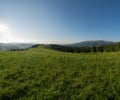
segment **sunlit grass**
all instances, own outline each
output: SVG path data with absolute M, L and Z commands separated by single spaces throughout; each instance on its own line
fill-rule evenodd
M 35 48 L 25 51 L 0 52 L 0 100 L 120 100 L 120 52 L 102 53 L 84 53 L 80 54 L 76 53 L 66 53 L 55 51 L 41 47 L 37 47 L 39 48 Z

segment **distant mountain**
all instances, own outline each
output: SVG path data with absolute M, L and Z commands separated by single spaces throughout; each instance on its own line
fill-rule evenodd
M 23 43 L 0 43 L 0 50 L 8 51 L 9 50 L 24 50 L 30 48 L 36 44 Z
M 90 41 L 85 41 L 71 44 L 66 45 L 64 46 L 77 47 L 91 47 L 95 46 L 96 47 L 101 46 L 105 46 L 115 44 L 115 42 L 109 41 L 97 40 L 93 41 L 94 40 Z
M 66 45 L 50 45 L 50 44 L 46 46 L 54 48 L 58 47 L 56 48 L 61 48 L 61 46 L 65 48 L 68 47 L 91 47 L 95 46 L 93 47 L 105 46 L 115 44 L 116 42 L 109 41 L 97 40 L 95 41 L 85 41 L 77 43 L 74 43 Z M 27 43 L 0 43 L 0 51 L 4 51 L 2 50 L 7 51 L 22 50 L 23 50 L 36 47 L 41 45 L 43 44 L 39 44 Z

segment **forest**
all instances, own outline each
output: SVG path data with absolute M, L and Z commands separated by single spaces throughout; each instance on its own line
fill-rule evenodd
M 80 53 L 84 53 L 97 52 L 110 52 L 119 51 L 120 49 L 120 42 L 117 42 L 117 43 L 110 45 L 104 46 L 100 46 L 96 47 L 98 46 L 94 47 L 96 46 L 90 47 L 73 47 L 60 45 L 54 44 L 49 45 L 45 45 L 45 47 L 60 51 L 65 52 L 69 52 Z

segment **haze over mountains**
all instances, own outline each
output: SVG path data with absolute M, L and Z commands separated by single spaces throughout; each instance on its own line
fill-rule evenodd
M 30 48 L 34 45 L 36 44 L 34 44 L 30 43 L 32 44 L 28 43 L 0 43 L 0 50 L 5 50 L 3 51 L 12 50 L 22 50 Z
M 70 44 L 66 45 L 63 46 L 77 47 L 91 47 L 95 46 L 96 47 L 101 46 L 105 46 L 115 44 L 116 42 L 109 41 L 97 40 L 95 41 L 86 41 L 75 43 Z M 0 43 L 0 50 L 5 50 L 3 51 L 12 50 L 23 50 L 28 49 L 35 46 L 37 44 L 29 43 Z
M 115 42 L 110 41 L 96 40 L 92 40 L 90 41 L 85 41 L 71 44 L 66 45 L 68 46 L 75 47 L 94 47 L 92 46 L 96 47 L 101 46 L 105 46 L 115 44 Z

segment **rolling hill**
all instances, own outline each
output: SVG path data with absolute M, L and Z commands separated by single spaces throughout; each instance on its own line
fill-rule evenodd
M 87 54 L 83 53 L 79 54 L 77 53 L 70 53 L 60 52 L 45 48 L 41 46 L 39 47 L 38 47 L 23 51 L 5 51 L 7 52 L 1 51 L 0 54 L 0 100 L 120 100 L 120 93 L 119 95 L 120 87 L 120 52 L 116 52 L 94 53 L 89 53 Z

